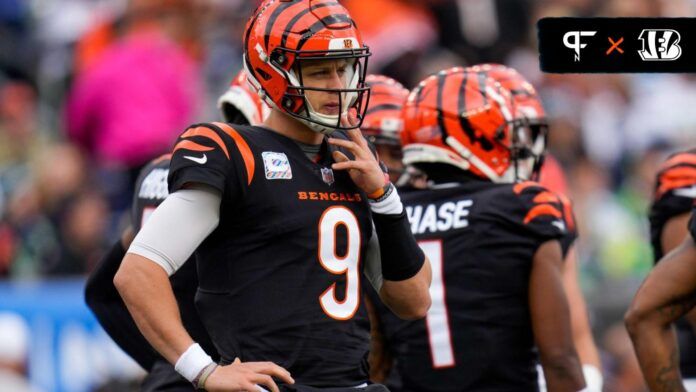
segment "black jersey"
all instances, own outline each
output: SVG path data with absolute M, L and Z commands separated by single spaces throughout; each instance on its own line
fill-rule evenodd
M 651 206 L 649 215 L 651 234 L 651 241 L 656 262 L 660 260 L 664 255 L 661 238 L 664 227 L 669 220 L 678 215 L 688 213 L 691 209 L 696 198 L 696 151 L 676 153 L 668 159 L 659 169 L 655 186 L 653 202 Z
M 188 183 L 206 184 L 223 192 L 219 225 L 196 250 L 200 286 L 195 300 L 201 316 L 225 364 L 240 356 L 242 361 L 271 361 L 289 370 L 298 383 L 313 386 L 355 386 L 367 381 L 366 358 L 369 340 L 369 325 L 360 297 L 364 253 L 373 229 L 366 197 L 354 184 L 347 173 L 331 171 L 333 147 L 324 141 L 318 162 L 311 161 L 293 140 L 263 127 L 236 126 L 215 123 L 193 126 L 182 134 L 174 150 L 169 175 L 170 191 L 175 191 Z M 344 134 L 337 132 L 331 136 L 346 138 Z
M 425 320 L 401 322 L 388 312 L 382 316 L 385 331 L 392 346 L 403 391 L 537 391 L 537 359 L 528 303 L 528 289 L 533 257 L 540 245 L 549 240 L 564 240 L 572 230 L 568 226 L 573 224 L 566 206 L 558 196 L 535 183 L 501 184 L 472 180 L 459 184 L 443 185 L 424 191 L 401 191 L 414 234 L 431 262 L 433 273 L 431 289 L 432 305 Z

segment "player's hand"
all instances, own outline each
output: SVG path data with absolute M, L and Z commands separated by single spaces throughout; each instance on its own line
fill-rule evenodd
M 206 381 L 204 386 L 206 391 L 213 392 L 238 392 L 242 391 L 255 392 L 259 390 L 257 386 L 262 386 L 266 389 L 272 392 L 279 392 L 279 388 L 272 378 L 274 377 L 288 384 L 293 384 L 294 380 L 288 371 L 281 367 L 271 362 L 249 362 L 243 363 L 237 358 L 232 364 L 225 366 L 220 366 L 216 368 Z
M 358 128 L 347 131 L 350 140 L 346 140 L 334 138 L 329 138 L 329 143 L 346 149 L 354 155 L 355 159 L 351 160 L 344 154 L 339 151 L 333 151 L 333 157 L 336 162 L 331 166 L 335 170 L 347 170 L 354 183 L 367 194 L 371 194 L 385 186 L 387 182 L 385 175 L 374 155 L 368 146 L 367 142 Z M 342 126 L 352 126 L 356 124 L 357 120 L 354 114 L 350 113 L 341 119 Z

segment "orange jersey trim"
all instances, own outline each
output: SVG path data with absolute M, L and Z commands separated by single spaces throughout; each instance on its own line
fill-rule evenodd
M 553 216 L 553 217 L 561 219 L 563 215 L 558 209 L 550 205 L 546 204 L 542 204 L 534 207 L 529 211 L 524 220 L 524 224 L 527 224 L 538 217 L 545 215 Z
M 182 140 L 176 145 L 173 151 L 174 153 L 178 150 L 183 149 L 195 151 L 204 152 L 210 151 L 215 149 L 212 147 L 207 147 L 194 142 L 189 140 Z
M 663 170 L 677 165 L 684 164 L 696 165 L 696 155 L 689 153 L 682 153 L 673 157 L 665 162 L 661 167 Z
M 195 136 L 199 136 L 208 138 L 214 141 L 222 150 L 226 156 L 229 161 L 230 157 L 227 147 L 224 142 L 220 136 L 214 131 L 206 127 L 197 127 L 188 130 L 180 136 L 183 138 L 191 137 Z
M 658 199 L 666 193 L 675 189 L 691 186 L 696 184 L 696 167 L 690 167 L 677 167 L 669 169 L 660 175 L 659 181 L 660 185 L 657 194 Z
M 526 181 L 519 183 L 514 186 L 513 190 L 516 194 L 520 194 L 526 189 L 532 187 L 540 187 L 541 185 L 536 182 L 530 181 Z
M 212 123 L 219 127 L 234 140 L 240 152 L 244 162 L 248 178 L 248 185 L 250 185 L 253 179 L 255 170 L 255 160 L 252 152 L 249 146 L 242 136 L 233 128 L 227 124 L 216 122 Z
M 552 193 L 547 191 L 539 193 L 533 200 L 533 201 L 538 204 L 547 203 L 559 203 L 560 201 L 558 197 Z

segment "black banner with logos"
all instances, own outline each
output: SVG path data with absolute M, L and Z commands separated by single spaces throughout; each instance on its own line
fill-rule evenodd
M 696 72 L 696 18 L 542 18 L 537 22 L 541 70 L 550 73 L 639 73 L 646 72 L 689 73 Z

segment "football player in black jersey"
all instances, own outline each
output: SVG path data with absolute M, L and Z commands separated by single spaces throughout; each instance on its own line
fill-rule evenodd
M 693 307 L 696 302 L 696 246 L 694 242 L 696 227 L 693 210 L 696 200 L 696 148 L 672 156 L 661 166 L 656 183 L 654 201 L 650 209 L 651 239 L 657 264 L 639 289 L 625 317 L 626 325 L 629 332 L 645 378 L 651 391 L 696 391 L 696 347 L 694 337 L 694 314 Z M 671 324 L 676 323 L 676 336 Z
M 158 207 L 133 241 L 114 281 L 143 335 L 188 380 L 209 391 L 257 390 L 260 385 L 270 390 L 309 391 L 326 388 L 353 391 L 368 387 L 366 361 L 370 329 L 360 297 L 363 274 L 380 294 L 381 299 L 400 317 L 412 319 L 424 317 L 429 307 L 430 264 L 413 237 L 402 203 L 358 128 L 365 111 L 369 89 L 364 85 L 365 63 L 369 53 L 347 11 L 333 0 L 266 0 L 249 20 L 244 35 L 244 62 L 249 80 L 272 110 L 262 127 L 247 127 L 218 123 L 197 124 L 184 131 L 174 149 L 169 174 L 170 196 Z M 195 249 L 199 282 L 195 304 L 221 358 L 219 367 L 182 327 L 168 277 L 180 267 Z
M 549 392 L 579 390 L 584 384 L 579 361 L 573 345 L 568 306 L 561 277 L 569 218 L 560 197 L 532 181 L 515 183 L 515 179 L 529 179 L 539 157 L 534 151 L 528 128 L 513 120 L 513 104 L 510 94 L 486 75 L 461 68 L 453 68 L 428 77 L 411 92 L 403 110 L 404 130 L 402 134 L 405 164 L 415 166 L 427 176 L 427 189 L 401 189 L 402 196 L 417 240 L 433 265 L 432 306 L 425 320 L 401 323 L 387 314 L 382 318 L 394 349 L 402 391 L 537 391 L 537 350 L 544 369 Z
M 158 354 L 141 334 L 113 284 L 113 278 L 134 236 L 151 213 L 168 195 L 167 177 L 169 172 L 170 156 L 166 155 L 154 160 L 143 168 L 136 183 L 131 218 L 131 226 L 123 232 L 122 237 L 99 262 L 88 278 L 85 293 L 86 302 L 110 337 L 148 373 L 141 387 L 143 392 L 166 391 L 194 391 L 193 386 L 176 372 L 173 366 Z M 217 353 L 195 310 L 194 297 L 198 284 L 195 262 L 186 264 L 171 277 L 172 286 L 180 309 L 184 325 L 195 340 L 217 359 Z M 218 106 L 227 122 L 239 124 L 259 124 L 268 112 L 267 107 L 247 85 L 245 72 L 241 71 L 235 78 L 227 91 L 219 99 Z
M 543 158 L 536 161 L 538 165 L 544 164 L 541 168 L 532 169 L 532 173 L 538 173 L 538 183 L 557 194 L 563 204 L 566 214 L 568 234 L 562 239 L 563 249 L 568 249 L 564 254 L 563 281 L 569 304 L 574 343 L 583 367 L 583 374 L 587 385 L 583 392 L 602 392 L 603 380 L 599 352 L 596 346 L 589 321 L 586 303 L 578 282 L 577 269 L 577 253 L 574 245 L 578 237 L 577 228 L 575 224 L 572 203 L 565 195 L 568 191 L 558 183 L 565 183 L 564 175 L 560 168 L 554 174 L 553 169 L 553 157 L 545 153 L 548 123 L 543 105 L 533 85 L 514 69 L 500 64 L 482 64 L 468 68 L 473 71 L 483 73 L 498 82 L 511 93 L 516 111 L 516 118 L 527 123 L 529 130 L 529 139 L 532 143 L 533 152 Z M 540 371 L 539 383 L 541 392 L 546 392 L 543 371 Z

